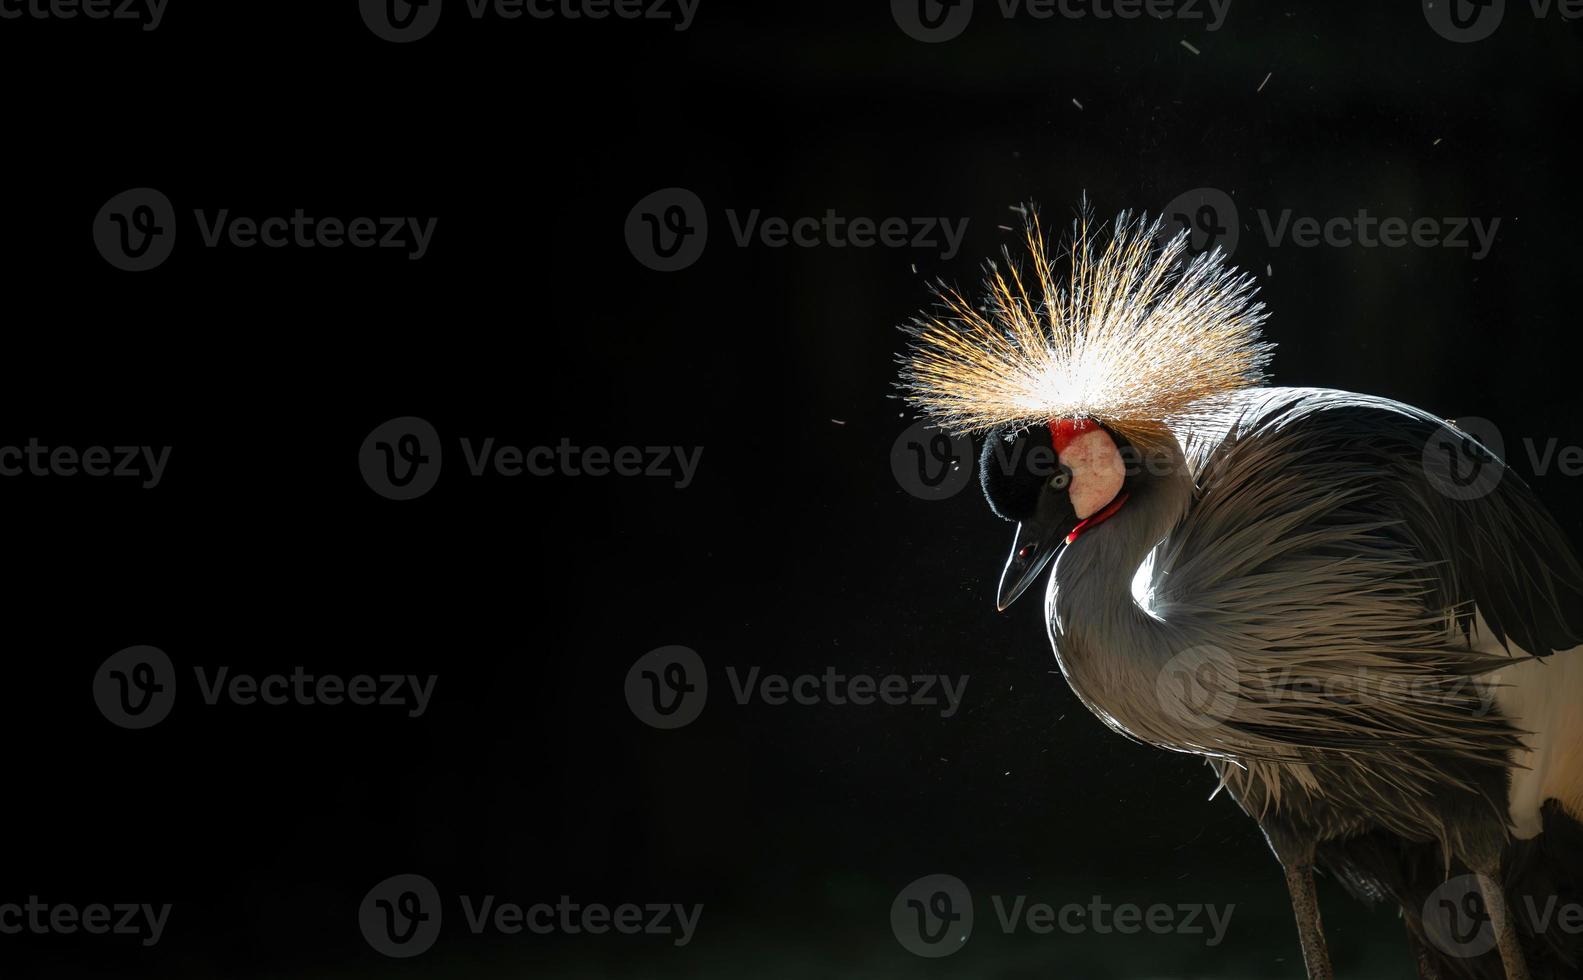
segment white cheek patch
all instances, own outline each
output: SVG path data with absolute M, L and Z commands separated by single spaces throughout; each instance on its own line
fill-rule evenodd
M 1069 495 L 1078 519 L 1085 519 L 1107 506 L 1122 489 L 1125 475 L 1125 464 L 1113 440 L 1104 430 L 1096 428 L 1073 438 L 1059 454 L 1059 461 L 1070 469 L 1072 476 Z

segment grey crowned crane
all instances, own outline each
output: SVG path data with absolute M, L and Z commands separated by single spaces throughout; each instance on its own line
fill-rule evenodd
M 1251 278 L 1228 267 L 1218 253 L 1189 255 L 1185 233 L 1166 239 L 1159 224 L 1121 216 L 1107 230 L 1076 222 L 1063 284 L 1030 209 L 1028 267 L 990 264 L 980 302 L 941 287 L 938 306 L 913 322 L 901 377 L 905 398 L 944 429 L 984 435 L 980 480 L 992 511 L 1018 526 L 997 596 L 1003 610 L 1054 564 L 1044 602 L 1049 635 L 1066 681 L 1091 712 L 1113 730 L 1157 747 L 1206 757 L 1222 788 L 1257 822 L 1284 871 L 1310 980 L 1333 977 L 1313 883 L 1317 866 L 1362 898 L 1399 904 L 1423 978 L 1580 976 L 1579 936 L 1523 912 L 1583 898 L 1583 574 L 1561 531 L 1529 489 L 1479 442 L 1442 419 L 1398 402 L 1340 391 L 1260 387 L 1273 347 L 1259 338 L 1265 314 Z

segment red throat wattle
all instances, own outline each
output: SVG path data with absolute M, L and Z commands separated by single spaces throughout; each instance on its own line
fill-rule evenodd
M 1065 542 L 1070 545 L 1082 533 L 1101 523 L 1118 512 L 1128 498 L 1128 493 L 1124 491 L 1102 510 L 1090 517 L 1079 522 L 1066 537 Z

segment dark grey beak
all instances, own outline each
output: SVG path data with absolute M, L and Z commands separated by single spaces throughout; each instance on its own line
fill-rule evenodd
M 1012 548 L 999 583 L 997 610 L 1004 611 L 1038 579 L 1041 573 L 1065 545 L 1065 539 L 1072 526 L 1070 522 L 1050 523 L 1030 519 L 1019 524 Z

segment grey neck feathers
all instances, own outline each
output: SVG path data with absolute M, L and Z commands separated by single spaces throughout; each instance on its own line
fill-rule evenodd
M 1090 709 L 1114 729 L 1156 744 L 1175 742 L 1167 733 L 1154 731 L 1158 714 L 1155 687 L 1163 665 L 1195 641 L 1139 607 L 1132 595 L 1132 582 L 1142 563 L 1185 513 L 1193 493 L 1192 477 L 1175 442 L 1145 458 L 1127 485 L 1128 499 L 1114 516 L 1079 535 L 1058 557 L 1045 602 L 1051 640 L 1066 679 Z

